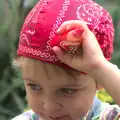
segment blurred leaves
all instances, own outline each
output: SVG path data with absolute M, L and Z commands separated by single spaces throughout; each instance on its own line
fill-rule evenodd
M 97 91 L 96 96 L 103 102 L 107 102 L 111 104 L 115 104 L 115 102 L 112 98 L 106 91 L 105 89 L 100 89 L 102 90 Z
M 0 120 L 8 120 L 20 113 L 25 109 L 27 109 L 27 105 L 25 93 L 24 86 L 20 71 L 13 66 L 12 63 L 13 60 L 16 55 L 16 51 L 19 38 L 19 34 L 21 27 L 22 24 L 27 14 L 32 8 L 33 6 L 38 0 L 1 0 L 0 3 L 0 16 L 1 14 L 0 21 L 0 48 L 0 97 Z M 120 0 L 95 0 L 102 5 L 110 12 L 113 17 L 113 19 L 115 27 L 115 44 L 114 42 L 115 48 L 115 53 L 114 51 L 112 62 L 120 67 L 120 57 L 119 53 L 120 49 L 119 44 L 120 46 L 120 13 L 119 8 L 120 4 Z M 101 90 L 103 91 L 98 91 L 97 95 L 102 101 L 107 102 L 114 103 L 114 102 L 110 96 L 109 96 L 105 90 Z
M 27 105 L 26 100 L 24 86 L 20 71 L 13 66 L 12 63 L 13 60 L 16 55 L 16 51 L 17 45 L 19 38 L 19 32 L 22 24 L 27 14 L 32 7 L 35 3 L 35 1 L 30 4 L 25 4 L 26 0 L 3 0 L 1 1 L 0 2 L 0 13 L 1 17 L 0 18 L 0 26 L 1 24 L 0 31 L 0 55 L 0 120 L 8 120 L 12 118 L 24 110 L 24 107 L 25 109 Z

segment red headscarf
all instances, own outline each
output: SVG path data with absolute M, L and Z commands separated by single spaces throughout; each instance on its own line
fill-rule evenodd
M 51 46 L 51 42 L 54 38 L 56 35 L 56 31 L 63 22 L 69 20 L 81 20 L 87 22 L 89 28 L 95 35 L 98 41 L 106 59 L 110 60 L 111 59 L 111 55 L 113 51 L 113 46 L 114 32 L 113 25 L 111 17 L 107 11 L 102 7 L 96 3 L 91 0 L 40 0 L 30 12 L 27 17 L 25 21 L 20 34 L 20 38 L 18 50 L 17 52 L 18 56 L 24 56 L 36 59 L 54 64 L 58 65 L 59 66 L 66 67 L 66 65 L 60 61 L 54 52 L 52 51 Z M 73 47 L 72 51 L 73 53 L 77 50 Z

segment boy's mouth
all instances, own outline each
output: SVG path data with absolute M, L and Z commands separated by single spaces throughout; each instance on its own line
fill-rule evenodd
M 70 117 L 67 115 L 63 115 L 55 117 L 56 116 L 48 116 L 42 113 L 39 115 L 45 119 L 50 120 L 66 120 Z
M 49 120 L 66 120 L 64 119 L 68 116 L 67 115 L 63 115 L 65 116 L 53 117 L 49 116 Z

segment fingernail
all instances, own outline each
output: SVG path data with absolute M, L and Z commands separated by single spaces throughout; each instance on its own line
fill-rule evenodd
M 54 51 L 59 47 L 55 46 L 51 49 Z
M 69 31 L 70 30 L 70 26 L 67 26 L 66 29 L 66 31 Z
M 59 27 L 58 30 L 55 32 L 59 33 L 60 29 Z
M 82 33 L 83 35 L 84 29 L 77 29 L 75 30 L 74 30 L 72 34 L 73 34 L 73 36 L 77 38 L 81 37 Z
M 81 71 L 81 72 L 79 73 L 84 74 L 86 75 L 87 73 Z

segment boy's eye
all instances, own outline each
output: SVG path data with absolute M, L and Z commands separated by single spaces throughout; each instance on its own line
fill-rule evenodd
M 31 83 L 27 85 L 30 86 L 32 90 L 37 90 L 35 91 L 40 90 L 41 90 L 41 87 L 39 85 L 31 84 Z
M 72 94 L 76 92 L 78 90 L 74 89 L 66 88 L 62 88 L 61 91 L 66 94 Z

